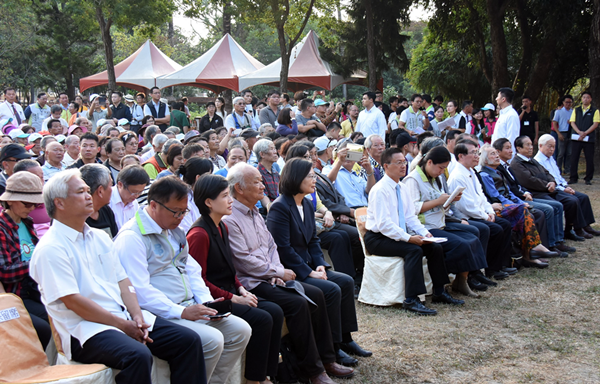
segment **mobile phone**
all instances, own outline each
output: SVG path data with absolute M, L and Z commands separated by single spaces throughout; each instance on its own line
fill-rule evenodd
M 219 314 L 211 316 L 208 316 L 209 319 L 216 319 L 225 318 L 231 315 L 231 312 L 226 312 L 228 313 Z
M 202 304 L 208 307 L 217 310 L 218 314 L 213 316 L 219 316 L 224 314 L 229 313 L 232 311 L 232 304 L 231 300 L 222 300 L 224 301 L 209 302 Z

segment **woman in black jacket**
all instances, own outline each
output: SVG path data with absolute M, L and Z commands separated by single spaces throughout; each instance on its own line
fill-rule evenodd
M 202 133 L 209 130 L 224 126 L 223 118 L 216 113 L 216 108 L 214 102 L 208 102 L 206 106 L 207 110 L 206 116 L 205 114 L 200 121 L 199 128 L 199 132 Z

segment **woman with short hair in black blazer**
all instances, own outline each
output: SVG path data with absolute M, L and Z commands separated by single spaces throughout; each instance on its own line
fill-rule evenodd
M 230 246 L 227 227 L 221 220 L 223 216 L 231 214 L 233 199 L 230 194 L 227 180 L 220 175 L 204 174 L 196 182 L 194 188 L 194 200 L 202 216 L 192 226 L 187 235 L 189 246 L 189 254 L 202 266 L 202 276 L 213 297 L 217 300 L 221 298 L 232 301 L 232 313 L 248 322 L 252 329 L 252 335 L 247 346 L 245 373 L 246 383 L 271 383 L 266 376 L 274 378 L 277 373 L 281 333 L 284 315 L 282 310 L 277 304 L 260 299 L 245 289 L 237 278 Z
M 357 360 L 346 355 L 343 351 L 359 356 L 370 356 L 371 352 L 363 350 L 352 338 L 351 333 L 358 330 L 354 300 L 354 281 L 350 276 L 331 270 L 329 265 L 324 259 L 319 240 L 316 234 L 314 211 L 312 204 L 305 196 L 315 191 L 316 177 L 311 162 L 300 158 L 294 158 L 286 162 L 281 174 L 279 186 L 280 196 L 273 202 L 267 217 L 267 226 L 277 245 L 282 264 L 296 273 L 296 279 L 315 286 L 322 290 L 325 297 L 333 340 L 335 344 L 338 362 L 345 365 L 357 365 Z

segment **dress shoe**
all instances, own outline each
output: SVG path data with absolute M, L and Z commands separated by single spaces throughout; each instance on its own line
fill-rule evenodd
M 358 345 L 355 341 L 352 341 L 348 343 L 341 343 L 339 344 L 341 349 L 342 350 L 348 354 L 363 357 L 368 357 L 372 356 L 372 352 L 370 351 L 365 350 Z
M 600 236 L 600 231 L 594 230 L 591 226 L 587 225 L 589 226 L 584 227 L 585 232 L 594 236 Z
M 577 235 L 575 233 L 572 229 L 571 231 L 565 231 L 565 239 L 581 242 L 585 241 L 585 238 Z
M 354 374 L 354 369 L 347 367 L 341 365 L 335 362 L 331 362 L 333 363 L 324 364 L 324 367 L 328 375 L 338 378 L 351 378 Z
M 464 305 L 465 301 L 453 298 L 450 294 L 449 294 L 445 291 L 440 295 L 437 295 L 433 294 L 432 299 L 432 303 L 441 303 L 455 305 Z
M 592 185 L 591 181 L 585 181 L 585 185 L 590 185 L 591 186 Z
M 499 284 L 493 281 L 494 280 L 489 279 L 482 274 L 480 273 L 476 273 L 478 274 L 474 274 L 470 276 L 475 279 L 481 283 L 490 286 L 496 286 Z
M 509 267 L 503 267 L 501 271 L 504 272 L 509 275 L 513 275 L 517 273 L 518 271 L 518 269 L 517 268 Z
M 563 242 L 560 242 L 556 244 L 555 247 L 551 247 L 553 251 L 559 251 L 563 252 L 572 253 L 576 252 L 576 248 L 575 247 L 571 247 L 567 245 Z
M 328 375 L 324 372 L 322 372 L 322 373 L 318 375 L 311 378 L 310 379 L 310 383 L 315 384 L 337 384 L 332 380 L 330 379 Z
M 592 239 L 593 237 L 593 235 L 588 233 L 583 229 L 577 229 L 576 231 L 575 229 L 575 234 L 578 236 L 582 237 L 586 239 Z
M 336 362 L 341 365 L 348 367 L 353 367 L 357 365 L 358 365 L 358 360 L 350 356 L 346 353 L 340 349 L 337 349 L 336 354 Z
M 486 275 L 487 277 L 491 277 L 495 279 L 496 280 L 501 280 L 505 279 L 509 276 L 508 273 L 501 271 L 489 271 Z
M 541 269 L 547 268 L 550 265 L 547 263 L 545 263 L 538 260 L 534 261 L 523 259 L 522 262 L 523 266 L 526 267 L 531 267 Z
M 437 311 L 433 309 L 427 308 L 427 307 L 423 305 L 419 299 L 416 299 L 411 302 L 404 301 L 402 305 L 403 309 L 413 312 L 419 315 L 428 316 L 437 315 Z
M 573 184 L 577 184 L 578 182 L 578 180 L 569 180 L 568 183 L 569 185 Z
M 467 280 L 468 285 L 472 290 L 477 291 L 487 291 L 488 287 L 489 286 L 481 282 L 477 279 L 473 277 L 469 276 Z
M 555 258 L 559 256 L 559 252 L 552 252 L 554 251 L 547 252 L 535 250 L 531 250 L 530 253 L 530 257 L 531 259 L 548 258 Z
M 559 255 L 555 257 L 557 258 L 564 258 L 568 257 L 568 253 L 566 252 L 560 251 L 556 246 L 554 247 L 549 247 L 549 251 L 550 250 L 558 254 Z

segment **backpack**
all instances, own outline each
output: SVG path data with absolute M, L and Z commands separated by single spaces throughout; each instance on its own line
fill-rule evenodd
M 281 338 L 280 351 L 282 361 L 278 365 L 277 378 L 277 383 L 285 384 L 290 383 L 309 383 L 308 378 L 302 377 L 302 373 L 298 365 L 298 360 L 293 348 L 291 338 L 289 334 L 288 334 Z

